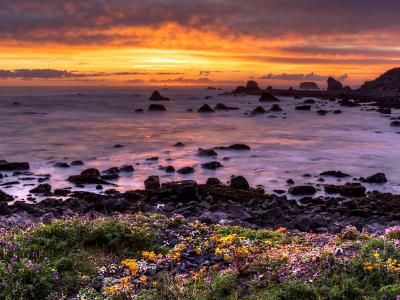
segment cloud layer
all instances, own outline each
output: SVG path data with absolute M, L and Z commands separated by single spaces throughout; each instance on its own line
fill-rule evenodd
M 247 1 L 237 0 L 128 0 L 92 0 L 88 1 L 74 0 L 65 1 L 61 0 L 2 0 L 0 6 L 0 38 L 28 41 L 33 43 L 46 41 L 70 44 L 107 43 L 118 40 L 122 43 L 136 43 L 140 41 L 134 33 L 112 31 L 118 28 L 158 27 L 165 24 L 174 23 L 186 28 L 217 31 L 222 34 L 238 35 L 242 34 L 260 37 L 272 37 L 291 35 L 306 37 L 311 35 L 328 36 L 332 35 L 365 34 L 373 32 L 399 32 L 398 13 L 400 9 L 400 2 L 396 0 L 341 0 L 331 1 L 309 0 L 251 0 Z

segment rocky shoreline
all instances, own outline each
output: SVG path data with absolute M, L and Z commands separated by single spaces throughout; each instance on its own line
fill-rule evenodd
M 368 193 L 361 183 L 354 182 L 337 185 L 324 185 L 327 196 L 315 196 L 316 188 L 312 185 L 295 186 L 289 179 L 291 186 L 286 196 L 285 191 L 275 190 L 276 194 L 266 194 L 262 188 L 251 188 L 245 178 L 241 176 L 232 177 L 229 185 L 224 184 L 217 178 L 209 178 L 204 185 L 190 180 L 160 184 L 159 176 L 150 176 L 145 182 L 145 189 L 128 191 L 122 193 L 113 188 L 106 190 L 101 194 L 82 191 L 71 191 L 70 188 L 53 190 L 49 184 L 41 184 L 30 191 L 39 194 L 46 199 L 33 204 L 22 201 L 16 201 L 9 205 L 14 198 L 4 192 L 0 192 L 0 227 L 8 227 L 29 222 L 51 222 L 52 220 L 76 215 L 96 217 L 118 213 L 130 213 L 141 212 L 161 214 L 170 217 L 180 214 L 189 220 L 197 220 L 210 224 L 239 225 L 254 228 L 274 228 L 284 227 L 294 232 L 339 232 L 348 225 L 356 226 L 358 230 L 377 233 L 391 226 L 400 225 L 400 195 L 373 191 Z M 81 175 L 71 176 L 76 184 L 105 182 L 97 176 L 101 173 L 94 169 L 84 170 Z M 386 178 L 382 172 L 366 178 L 360 178 L 360 181 L 385 182 Z M 327 171 L 324 175 L 342 178 L 349 175 L 338 171 Z M 295 200 L 287 198 L 289 194 L 297 196 Z

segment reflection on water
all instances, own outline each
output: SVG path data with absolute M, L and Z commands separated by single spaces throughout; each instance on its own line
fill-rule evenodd
M 390 182 L 384 187 L 369 187 L 399 192 L 400 174 L 395 164 L 400 158 L 400 137 L 390 125 L 389 119 L 375 112 L 362 111 L 358 108 L 340 108 L 344 112 L 338 115 L 331 113 L 325 116 L 319 116 L 314 112 L 319 108 L 330 110 L 339 109 L 338 104 L 326 101 L 324 106 L 317 103 L 311 112 L 294 111 L 294 107 L 305 100 L 283 99 L 279 104 L 285 112 L 252 117 L 244 116 L 245 112 L 253 109 L 260 104 L 257 97 L 217 96 L 222 91 L 207 91 L 202 88 L 172 88 L 168 91 L 162 91 L 171 101 L 161 103 L 167 107 L 167 112 L 147 112 L 148 98 L 152 90 L 143 88 L 120 89 L 114 88 L 0 88 L 0 158 L 12 161 L 29 161 L 35 173 L 52 174 L 51 184 L 55 187 L 69 186 L 64 180 L 70 175 L 79 173 L 83 167 L 73 167 L 66 169 L 53 168 L 53 163 L 60 161 L 84 160 L 85 167 L 94 167 L 103 170 L 109 167 L 131 164 L 137 169 L 132 175 L 123 176 L 117 181 L 120 191 L 143 186 L 143 180 L 149 175 L 160 175 L 163 181 L 193 179 L 203 182 L 210 176 L 215 176 L 227 182 L 232 174 L 242 174 L 254 185 L 262 185 L 269 191 L 279 188 L 287 188 L 286 179 L 293 178 L 297 183 L 314 182 L 316 178 L 303 178 L 304 173 L 315 175 L 322 171 L 334 169 L 343 171 L 357 177 L 370 175 L 376 172 L 386 172 Z M 225 166 L 217 171 L 203 170 L 200 164 L 214 159 L 197 156 L 197 147 L 206 148 L 235 143 L 247 143 L 253 150 L 244 152 L 218 151 L 218 160 Z M 238 106 L 241 110 L 201 114 L 195 112 L 203 103 L 214 105 L 219 102 L 233 106 Z M 196 173 L 190 175 L 168 174 L 158 168 L 172 164 L 176 169 L 185 166 L 196 166 Z M 30 187 L 17 186 L 6 191 L 23 196 Z M 147 162 L 146 157 L 159 156 L 159 162 Z M 172 145 L 179 141 L 185 143 L 185 147 L 177 148 Z M 145 113 L 134 113 L 137 108 L 145 108 Z M 112 148 L 116 144 L 123 144 L 123 148 Z M 271 104 L 264 103 L 264 107 L 268 110 Z M 203 100 L 210 94 L 214 99 Z M 334 178 L 327 182 L 336 182 Z M 193 112 L 186 112 L 191 107 Z

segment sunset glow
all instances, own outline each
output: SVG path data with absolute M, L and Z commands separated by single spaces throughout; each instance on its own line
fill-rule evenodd
M 294 2 L 273 0 L 267 1 L 226 1 L 211 0 L 207 1 L 117 1 L 91 1 L 83 4 L 78 1 L 5 1 L 1 8 L 0 33 L 2 40 L 0 61 L 2 71 L 0 85 L 208 85 L 233 86 L 251 78 L 258 79 L 262 85 L 288 86 L 297 84 L 299 80 L 285 80 L 281 74 L 298 75 L 291 78 L 301 78 L 301 74 L 311 74 L 311 78 L 322 83 L 327 76 L 344 76 L 346 84 L 356 86 L 368 79 L 372 79 L 385 70 L 398 65 L 400 50 L 399 40 L 393 37 L 398 36 L 399 29 L 390 23 L 400 5 L 394 1 L 384 1 L 388 4 L 377 9 L 371 1 L 355 1 L 332 5 L 333 13 L 327 14 L 330 4 L 313 1 L 297 1 L 297 10 L 287 10 Z M 67 75 L 49 75 L 43 70 L 38 73 L 21 72 L 10 75 L 6 71 L 47 69 L 65 71 Z M 378 22 L 380 26 L 371 26 Z

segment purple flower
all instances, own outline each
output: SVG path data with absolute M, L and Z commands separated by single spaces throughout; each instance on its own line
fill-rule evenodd
M 54 271 L 52 274 L 52 278 L 54 281 L 58 281 L 59 279 L 59 275 L 58 271 Z

